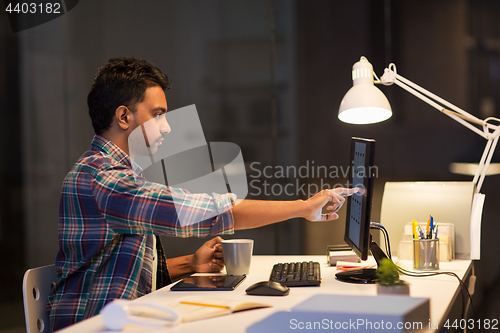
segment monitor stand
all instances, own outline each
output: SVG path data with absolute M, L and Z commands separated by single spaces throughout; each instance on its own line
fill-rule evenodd
M 361 283 L 366 284 L 375 283 L 377 278 L 377 268 L 363 268 L 359 269 L 354 269 L 342 272 L 336 273 L 336 277 L 339 281 L 353 283 Z M 371 241 L 370 246 L 370 250 L 376 261 L 378 266 L 383 258 L 388 258 L 379 246 L 375 242 Z

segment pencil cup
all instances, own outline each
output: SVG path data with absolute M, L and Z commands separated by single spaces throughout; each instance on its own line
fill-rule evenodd
M 413 239 L 413 265 L 414 269 L 421 270 L 435 270 L 439 269 L 439 239 Z
M 251 260 L 253 249 L 254 240 L 248 239 L 233 239 L 231 240 L 224 240 L 221 242 L 227 274 L 230 275 L 245 275 L 249 274 Z

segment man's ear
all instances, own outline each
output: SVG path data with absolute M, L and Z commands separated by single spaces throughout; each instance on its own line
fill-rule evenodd
M 119 127 L 123 130 L 125 131 L 129 129 L 130 127 L 131 116 L 131 112 L 128 107 L 122 105 L 118 107 L 115 111 L 115 118 Z

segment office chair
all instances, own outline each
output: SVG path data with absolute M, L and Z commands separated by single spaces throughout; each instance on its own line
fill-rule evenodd
M 58 276 L 55 270 L 55 265 L 50 265 L 27 270 L 23 279 L 23 297 L 25 317 L 26 327 L 27 333 L 45 332 L 49 332 L 49 314 L 46 307 L 47 300 L 51 289 L 54 283 L 58 280 Z

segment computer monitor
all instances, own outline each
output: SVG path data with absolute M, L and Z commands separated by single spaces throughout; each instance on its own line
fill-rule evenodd
M 376 167 L 374 163 L 375 141 L 376 140 L 352 137 L 351 142 L 351 155 L 352 169 L 350 173 L 349 186 L 361 188 L 359 192 L 354 194 L 347 199 L 346 223 L 344 239 L 345 241 L 361 260 L 366 260 L 370 250 L 378 263 L 383 258 L 388 258 L 377 244 L 371 240 L 370 228 L 371 218 L 370 220 L 373 193 L 373 189 Z M 349 282 L 364 283 L 373 283 L 376 278 L 376 269 L 362 269 L 343 272 L 335 274 L 338 280 Z
M 353 137 L 351 140 L 351 157 L 352 169 L 350 173 L 349 186 L 361 188 L 359 192 L 354 194 L 347 199 L 347 208 L 346 223 L 344 239 L 361 260 L 366 260 L 368 256 L 370 241 L 370 221 L 373 190 L 375 164 L 374 164 L 375 140 L 358 138 Z

